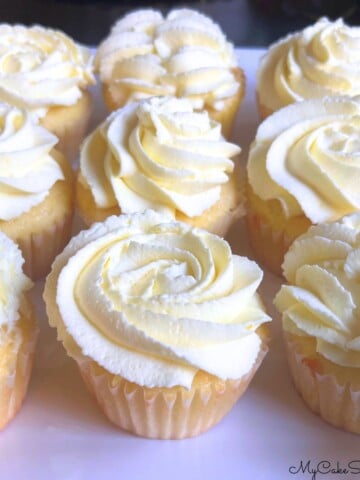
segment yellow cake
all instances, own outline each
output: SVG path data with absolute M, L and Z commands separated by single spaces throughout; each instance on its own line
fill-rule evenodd
M 283 316 L 283 327 L 290 368 L 294 384 L 309 408 L 328 422 L 338 427 L 360 434 L 360 382 L 359 311 L 360 299 L 359 295 L 360 277 L 359 273 L 360 245 L 360 213 L 344 217 L 339 222 L 314 226 L 306 233 L 294 241 L 286 255 L 283 266 L 284 276 L 289 284 L 283 286 L 275 298 L 275 304 Z
M 80 156 L 80 167 L 77 183 L 77 206 L 81 216 L 88 225 L 96 221 L 100 221 L 113 214 L 140 212 L 150 208 L 171 213 L 175 218 L 224 236 L 231 225 L 243 212 L 244 195 L 239 170 L 232 158 L 239 154 L 240 148 L 236 145 L 225 141 L 222 136 L 220 124 L 210 119 L 206 112 L 194 112 L 189 100 L 172 97 L 153 97 L 140 103 L 135 102 L 113 113 L 87 137 L 83 145 Z
M 323 97 L 344 95 L 353 96 L 360 94 L 360 29 L 354 26 L 348 26 L 340 19 L 333 21 L 326 18 L 322 18 L 314 24 L 300 31 L 290 34 L 271 45 L 260 61 L 257 73 L 257 98 L 260 117 L 263 119 L 278 109 L 295 102 Z
M 66 106 L 56 106 L 49 108 L 45 116 L 40 119 L 40 124 L 53 133 L 59 139 L 56 147 L 71 163 L 78 158 L 81 143 L 87 131 L 92 110 L 92 99 L 89 92 L 84 91 L 79 99 L 74 105 Z
M 93 73 L 92 56 L 89 49 L 79 45 L 62 32 L 39 26 L 31 26 L 0 24 L 0 102 L 8 102 L 20 108 L 26 109 L 44 126 L 52 131 L 59 139 L 58 148 L 69 160 L 73 160 L 77 157 L 80 143 L 86 131 L 91 111 L 91 98 L 86 89 L 95 81 Z
M 50 324 L 56 328 L 68 354 L 75 359 L 86 384 L 109 419 L 120 427 L 138 435 L 153 438 L 183 438 L 196 435 L 215 425 L 230 409 L 245 390 L 267 351 L 268 333 L 265 323 L 269 321 L 256 291 L 263 274 L 255 262 L 232 254 L 226 241 L 204 230 L 198 229 L 159 213 L 149 210 L 144 213 L 110 217 L 75 236 L 55 261 L 45 284 L 44 299 Z
M 293 104 L 279 110 L 261 123 L 251 147 L 247 167 L 248 176 L 247 195 L 248 202 L 247 215 L 248 230 L 252 246 L 257 259 L 275 273 L 281 274 L 281 265 L 286 251 L 293 240 L 308 229 L 310 225 L 338 219 L 344 215 L 360 210 L 360 199 L 358 193 L 358 187 L 360 180 L 360 169 L 357 160 L 359 153 L 358 147 L 360 103 L 358 98 L 340 97 L 329 97 L 321 100 L 311 100 Z
M 224 137 L 229 138 L 234 120 L 245 93 L 245 76 L 243 70 L 238 67 L 234 49 L 228 41 L 218 25 L 208 17 L 194 10 L 186 9 L 174 9 L 165 17 L 157 10 L 140 10 L 129 13 L 115 23 L 106 39 L 100 44 L 96 58 L 96 63 L 103 89 L 105 102 L 110 110 L 119 108 L 130 102 L 151 96 L 166 95 L 174 95 L 181 98 L 188 98 L 196 109 L 201 110 L 206 109 L 212 118 L 222 124 Z
M 6 104 L 0 104 L 0 209 L 0 229 L 20 246 L 25 260 L 24 271 L 33 279 L 41 278 L 48 272 L 53 260 L 70 238 L 73 212 L 73 187 L 72 170 L 62 155 L 53 148 L 57 141 L 56 137 L 32 120 L 31 116 L 25 111 Z
M 26 295 L 26 291 L 31 287 L 32 283 L 22 272 L 23 259 L 19 247 L 0 231 L 0 430 L 4 428 L 13 418 L 20 409 L 26 394 L 32 368 L 32 362 L 38 331 L 34 313 L 34 309 Z

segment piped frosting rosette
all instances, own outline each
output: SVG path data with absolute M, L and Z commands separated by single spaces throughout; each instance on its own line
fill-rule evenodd
M 341 18 L 334 22 L 323 17 L 313 25 L 306 28 L 302 31 L 290 35 L 274 44 L 264 56 L 260 64 L 257 76 L 259 102 L 274 111 L 288 104 L 305 99 L 336 95 L 347 95 L 352 96 L 360 94 L 360 28 L 346 25 Z
M 49 107 L 56 105 L 66 106 L 73 105 L 79 100 L 82 94 L 81 90 L 94 83 L 92 60 L 90 50 L 75 43 L 67 36 L 59 31 L 49 29 L 39 26 L 26 27 L 21 25 L 14 25 L 0 24 L 0 101 L 8 102 L 30 111 L 38 117 L 44 116 Z
M 248 165 L 248 180 L 255 194 L 263 200 L 278 200 L 286 217 L 291 218 L 303 214 L 314 224 L 326 221 L 333 221 L 345 215 L 360 210 L 359 182 L 360 178 L 360 102 L 359 97 L 329 97 L 325 99 L 305 101 L 285 107 L 266 119 L 259 127 L 250 151 Z
M 262 341 L 256 330 L 261 324 L 270 320 L 264 311 L 256 291 L 262 278 L 262 272 L 254 262 L 232 254 L 226 241 L 204 230 L 194 228 L 153 211 L 140 214 L 113 216 L 74 237 L 54 262 L 52 272 L 47 281 L 44 295 L 46 300 L 56 291 L 56 309 L 48 311 L 50 324 L 57 327 L 59 336 L 70 355 L 77 359 L 87 356 L 109 371 L 139 385 L 150 387 L 170 387 L 178 385 L 190 388 L 196 372 L 202 370 L 224 379 L 236 379 L 250 371 L 262 347 Z
M 57 138 L 44 128 L 34 122 L 27 111 L 0 102 L 0 220 L 6 221 L 18 217 L 43 201 L 56 181 L 64 178 L 61 167 L 51 154 L 51 150 L 57 142 Z
M 109 208 L 119 206 L 122 213 L 130 213 L 151 208 L 174 214 L 179 211 L 190 217 L 199 216 L 219 200 L 221 193 L 221 185 L 227 182 L 234 168 L 234 161 L 230 158 L 239 154 L 240 148 L 236 145 L 228 142 L 222 137 L 220 124 L 211 120 L 207 112 L 194 112 L 189 100 L 170 97 L 154 97 L 139 103 L 134 103 L 114 112 L 85 140 L 80 157 L 80 182 L 90 190 L 98 208 Z
M 316 351 L 327 359 L 339 365 L 349 367 L 360 367 L 360 334 L 359 317 L 360 295 L 360 213 L 344 217 L 339 223 L 318 225 L 310 228 L 308 232 L 295 240 L 285 257 L 283 271 L 289 285 L 283 285 L 275 300 L 275 305 L 283 314 L 283 328 L 294 335 L 310 336 L 316 339 Z
M 100 73 L 100 78 L 103 83 L 110 85 L 111 93 L 117 103 L 122 105 L 131 101 L 157 95 L 172 95 L 189 98 L 196 109 L 203 109 L 205 105 L 217 109 L 222 109 L 223 100 L 236 94 L 239 88 L 239 84 L 231 70 L 237 65 L 233 46 L 226 39 L 219 26 L 203 14 L 189 9 L 177 9 L 172 11 L 164 18 L 160 12 L 152 10 L 141 10 L 130 13 L 115 23 L 110 34 L 99 47 L 96 58 L 96 65 Z

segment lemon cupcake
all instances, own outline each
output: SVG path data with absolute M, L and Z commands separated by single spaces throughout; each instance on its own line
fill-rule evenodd
M 264 118 L 273 112 L 291 103 L 310 99 L 341 95 L 354 96 L 360 94 L 360 28 L 346 25 L 341 18 L 333 22 L 325 18 L 321 18 L 315 24 L 281 39 L 271 46 L 261 60 L 257 73 L 257 94 L 260 117 Z
M 94 82 L 92 59 L 90 50 L 77 44 L 62 32 L 38 26 L 31 26 L 0 24 L 0 101 L 10 103 L 18 107 L 29 110 L 33 116 L 39 120 L 41 124 L 57 136 L 59 140 L 57 148 L 64 154 L 67 159 L 72 160 L 77 156 L 80 142 L 85 134 L 91 111 L 91 98 L 86 88 Z
M 19 410 L 25 397 L 32 368 L 32 363 L 38 331 L 33 307 L 27 296 L 27 291 L 32 287 L 32 282 L 23 274 L 22 267 L 24 261 L 17 245 L 0 231 L 0 431 L 9 423 Z
M 121 107 L 130 102 L 151 96 L 174 95 L 183 98 L 188 98 L 196 109 L 201 110 L 206 109 L 212 118 L 221 123 L 224 136 L 229 137 L 235 116 L 245 93 L 245 77 L 243 71 L 238 67 L 233 46 L 228 41 L 218 25 L 205 15 L 190 9 L 171 10 L 165 18 L 159 11 L 149 10 L 141 10 L 130 13 L 115 23 L 109 35 L 99 47 L 96 58 L 96 64 L 103 87 L 105 101 L 110 110 Z
M 333 425 L 360 434 L 360 321 L 359 317 L 360 295 L 360 214 L 356 213 L 345 217 L 336 223 L 318 225 L 310 228 L 308 232 L 294 241 L 285 257 L 283 268 L 284 275 L 289 284 L 282 287 L 275 299 L 275 304 L 283 315 L 283 327 L 290 368 L 295 386 L 309 408 Z
M 103 220 L 111 214 L 140 212 L 150 208 L 170 213 L 178 219 L 224 236 L 232 222 L 242 214 L 244 197 L 238 172 L 231 158 L 241 152 L 238 146 L 228 142 L 222 137 L 220 124 L 212 120 L 206 112 L 194 112 L 190 100 L 173 97 L 153 97 L 140 103 L 134 102 L 112 113 L 84 142 L 80 156 L 80 168 L 77 184 L 77 203 L 80 214 L 87 224 Z
M 140 436 L 155 438 L 182 438 L 196 435 L 215 425 L 231 408 L 246 388 L 266 353 L 268 340 L 266 322 L 270 321 L 256 292 L 263 273 L 253 261 L 232 254 L 227 241 L 204 230 L 195 228 L 154 211 L 149 210 L 140 214 L 113 216 L 74 237 L 55 261 L 45 284 L 44 299 L 50 324 L 55 327 L 69 355 L 74 358 L 88 387 L 109 419 L 120 427 Z
M 247 220 L 250 239 L 257 258 L 273 272 L 281 274 L 281 265 L 286 251 L 293 240 L 308 229 L 310 225 L 339 219 L 343 216 L 360 210 L 359 186 L 360 182 L 359 144 L 360 114 L 360 98 L 331 97 L 324 99 L 312 100 L 296 103 L 283 108 L 266 119 L 259 127 L 254 141 L 251 146 L 248 163 L 248 205 Z
M 0 229 L 20 246 L 25 260 L 25 272 L 33 279 L 41 278 L 49 271 L 52 261 L 67 242 L 70 236 L 74 202 L 72 172 L 70 167 L 62 155 L 53 148 L 57 141 L 56 137 L 32 119 L 29 113 L 8 104 L 0 103 Z

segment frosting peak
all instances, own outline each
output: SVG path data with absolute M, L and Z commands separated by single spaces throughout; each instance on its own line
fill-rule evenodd
M 221 134 L 221 126 L 210 119 L 206 112 L 194 112 L 191 104 L 188 100 L 169 97 L 154 97 L 138 104 L 134 103 L 113 113 L 85 140 L 80 158 L 80 179 L 92 192 L 95 202 L 99 208 L 110 208 L 118 205 L 123 213 L 142 211 L 148 208 L 161 209 L 174 215 L 177 210 L 191 217 L 198 216 L 217 202 L 220 196 L 221 184 L 227 182 L 235 164 L 230 159 L 241 151 L 237 145 L 225 141 Z
M 262 59 L 257 75 L 259 102 L 274 111 L 290 103 L 306 99 L 337 95 L 347 95 L 352 96 L 360 94 L 360 28 L 346 25 L 341 18 L 333 22 L 324 17 L 313 25 L 306 28 L 302 31 L 291 34 L 271 46 L 268 52 Z
M 231 70 L 237 66 L 233 46 L 226 39 L 219 26 L 203 14 L 189 9 L 172 10 L 165 19 L 160 12 L 149 10 L 142 10 L 128 14 L 117 22 L 113 27 L 110 34 L 99 47 L 96 59 L 96 64 L 99 71 L 101 80 L 109 86 L 113 98 L 121 105 L 136 100 L 156 95 L 174 95 L 188 98 L 197 109 L 202 109 L 205 105 L 217 108 L 218 101 L 233 96 L 238 90 L 238 84 Z
M 48 29 L 38 26 L 27 27 L 20 25 L 14 25 L 0 24 L 0 100 L 11 103 L 21 108 L 25 108 L 38 117 L 45 115 L 49 107 L 56 105 L 74 105 L 81 96 L 81 90 L 94 82 L 94 77 L 92 71 L 92 59 L 89 50 L 77 44 L 60 31 Z
M 337 223 L 317 225 L 309 229 L 307 233 L 296 239 L 285 256 L 283 272 L 290 285 L 283 286 L 275 298 L 275 305 L 283 314 L 283 328 L 293 334 L 315 337 L 316 341 L 316 350 L 324 357 L 339 365 L 360 368 L 360 332 L 359 317 L 360 295 L 360 213 L 345 217 Z
M 6 104 L 0 103 L 0 220 L 10 220 L 26 212 L 36 205 L 42 202 L 55 182 L 64 178 L 62 170 L 58 163 L 51 155 L 51 150 L 57 142 L 57 137 L 33 121 L 28 112 Z
M 304 214 L 312 223 L 336 220 L 344 215 L 360 210 L 360 197 L 358 185 L 360 178 L 360 143 L 359 139 L 360 117 L 360 97 L 329 97 L 324 99 L 305 101 L 285 107 L 269 117 L 261 124 L 250 150 L 248 166 L 249 182 L 256 195 L 265 200 L 278 199 L 286 216 L 291 217 Z

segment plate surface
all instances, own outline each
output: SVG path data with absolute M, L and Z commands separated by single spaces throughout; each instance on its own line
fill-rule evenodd
M 39 313 L 41 329 L 35 366 L 27 398 L 21 411 L 10 425 L 0 435 L 0 479 L 19 480 L 70 480 L 151 479 L 188 480 L 199 479 L 216 480 L 220 478 L 261 480 L 306 479 L 316 478 L 332 480 L 354 478 L 354 474 L 329 471 L 347 468 L 349 461 L 357 461 L 351 465 L 360 473 L 360 437 L 331 427 L 307 410 L 294 390 L 287 369 L 279 328 L 279 317 L 272 306 L 272 300 L 280 285 L 279 279 L 266 272 L 261 291 L 269 312 L 273 317 L 272 342 L 270 351 L 248 390 L 231 412 L 219 425 L 197 438 L 180 441 L 161 441 L 141 439 L 115 428 L 102 414 L 86 390 L 75 365 L 66 355 L 53 330 L 48 327 L 41 298 L 43 283 L 36 284 L 34 295 Z M 239 65 L 244 68 L 247 78 L 247 93 L 236 122 L 234 137 L 243 148 L 243 161 L 245 161 L 247 148 L 254 135 L 258 121 L 255 109 L 255 71 L 261 50 L 251 49 L 237 49 Z M 240 221 L 231 231 L 228 237 L 234 252 L 251 257 L 244 227 Z M 95 90 L 96 109 L 93 121 L 93 126 L 103 118 L 104 110 L 98 91 Z M 322 461 L 330 462 L 319 466 L 323 472 L 313 476 L 311 472 Z M 296 472 L 302 463 L 305 471 L 289 473 L 290 466 Z

